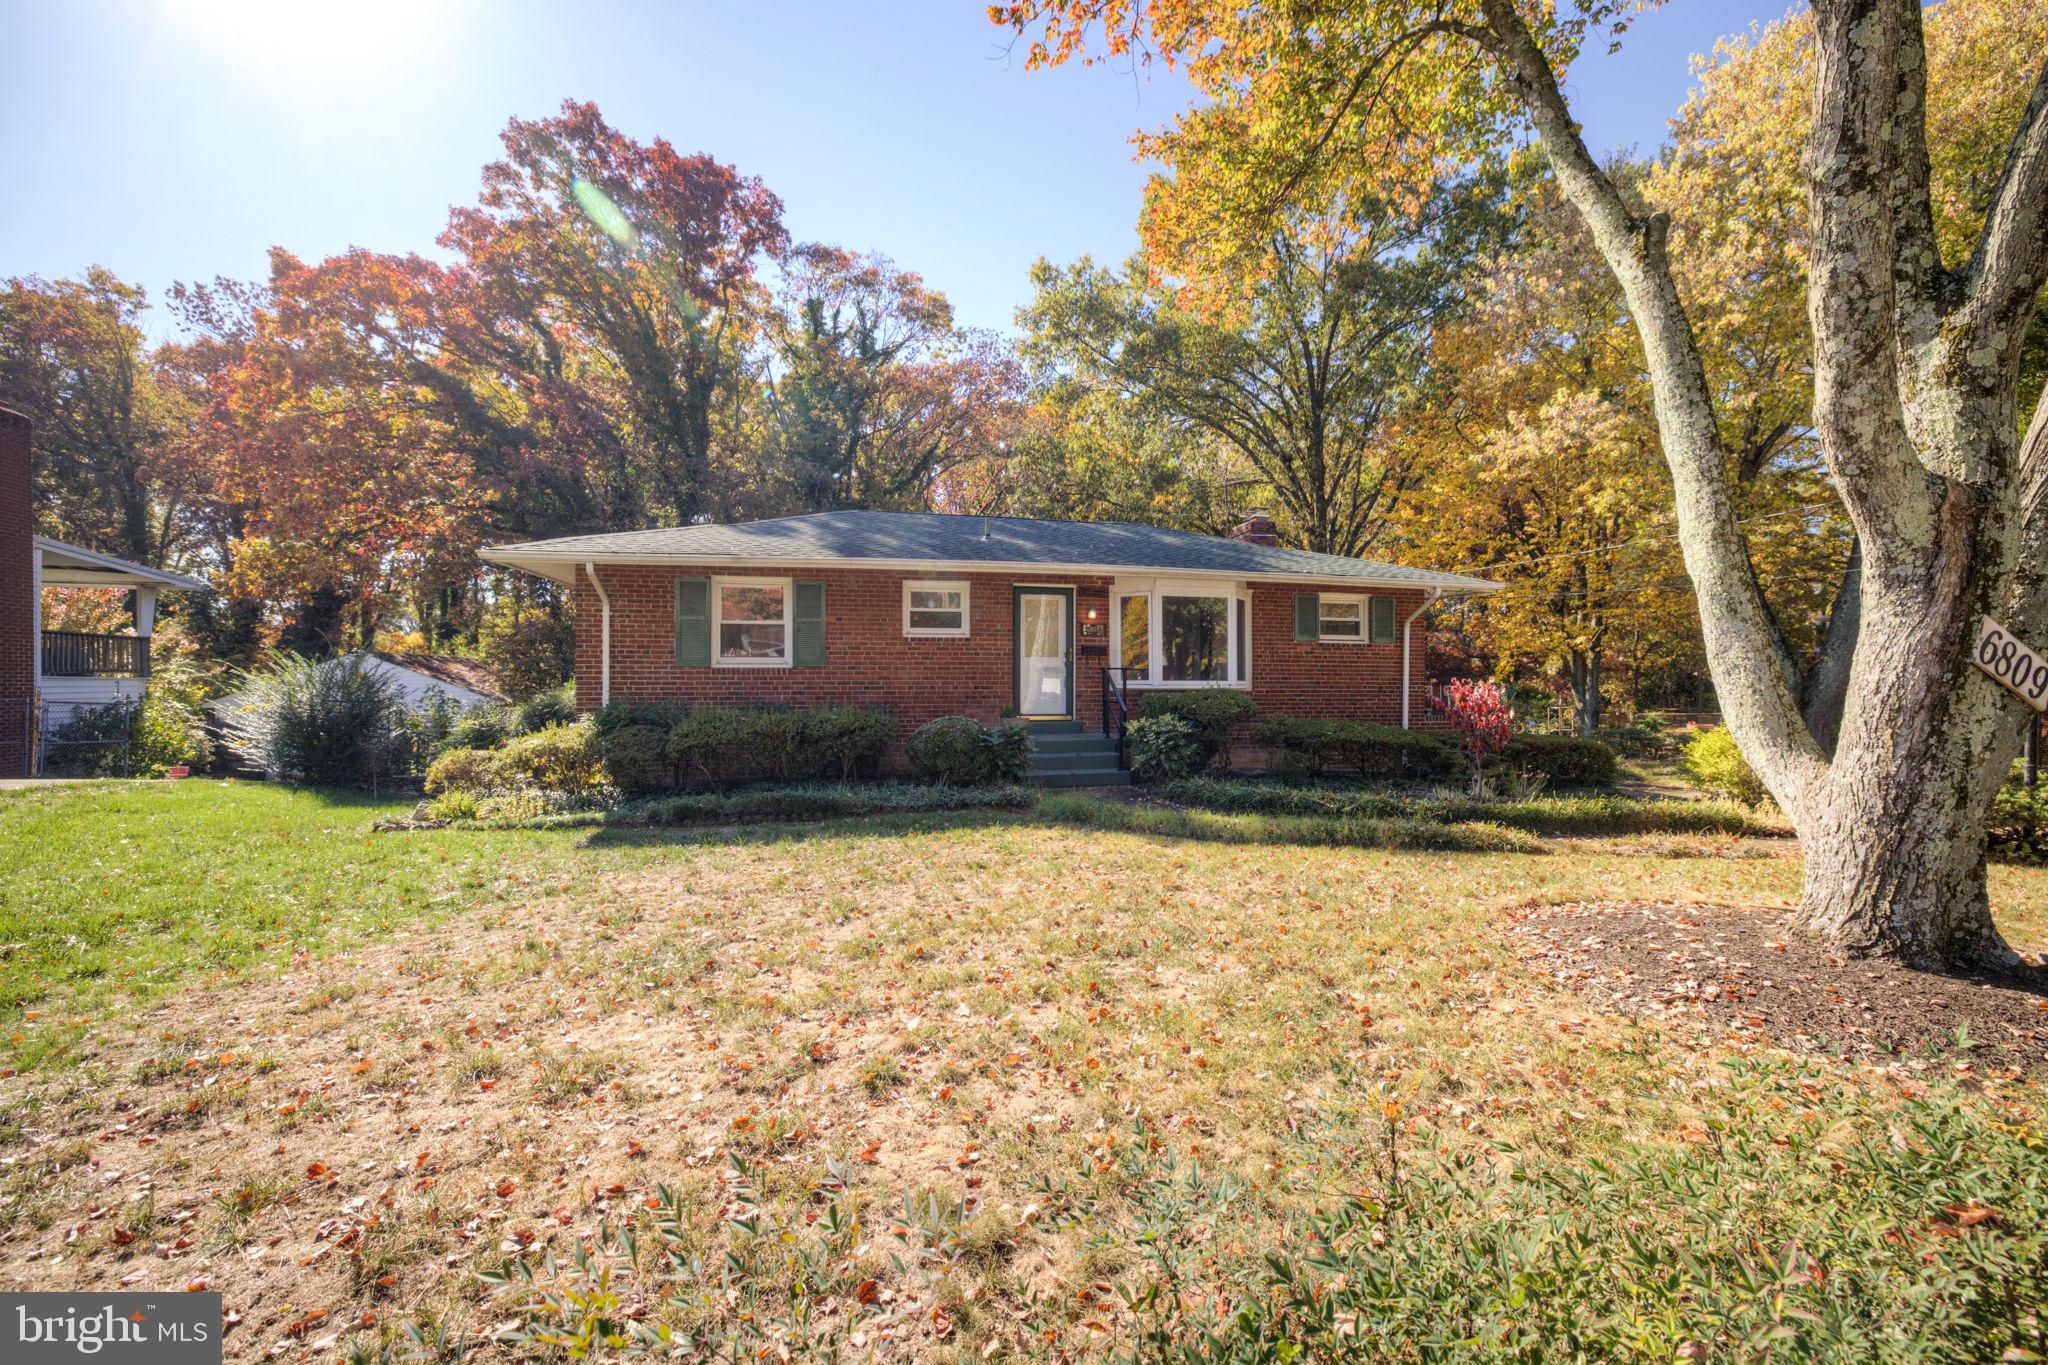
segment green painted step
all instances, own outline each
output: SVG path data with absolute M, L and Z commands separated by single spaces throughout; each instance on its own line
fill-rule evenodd
M 1053 755 L 1079 753 L 1112 752 L 1115 747 L 1115 740 L 1103 735 L 1080 734 L 1068 735 L 1032 736 L 1032 749 L 1035 754 Z

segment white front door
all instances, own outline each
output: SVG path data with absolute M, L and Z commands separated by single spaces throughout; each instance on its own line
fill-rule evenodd
M 1018 712 L 1025 717 L 1071 716 L 1072 712 L 1071 682 L 1069 663 L 1069 611 L 1071 598 L 1066 590 L 1017 590 Z

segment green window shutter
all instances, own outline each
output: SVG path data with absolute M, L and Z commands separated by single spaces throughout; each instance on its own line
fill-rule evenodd
M 793 584 L 792 619 L 794 642 L 792 657 L 793 665 L 799 667 L 819 667 L 825 664 L 825 583 L 813 581 L 798 581 Z
M 1388 644 L 1396 642 L 1396 603 L 1392 597 L 1372 597 L 1370 601 L 1370 614 L 1371 644 Z
M 710 581 L 706 579 L 686 579 L 676 581 L 675 618 L 676 663 L 678 667 L 709 667 L 711 662 Z
M 1297 594 L 1294 599 L 1294 638 L 1298 641 L 1316 641 L 1320 635 L 1319 612 L 1319 594 Z

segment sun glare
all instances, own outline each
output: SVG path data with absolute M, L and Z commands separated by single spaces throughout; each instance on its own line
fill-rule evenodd
M 301 79 L 310 74 L 368 73 L 388 63 L 419 40 L 422 21 L 434 15 L 437 6 L 415 0 L 166 0 L 169 22 L 199 48 L 253 75 Z

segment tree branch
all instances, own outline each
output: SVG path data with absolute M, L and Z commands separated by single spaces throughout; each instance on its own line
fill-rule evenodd
M 1639 220 L 1585 146 L 1548 61 L 1510 0 L 1480 0 L 1506 83 L 1530 115 L 1563 193 L 1580 213 L 1627 300 L 1650 365 L 1660 436 L 1674 485 L 1682 551 L 1699 602 L 1704 635 L 1724 709 L 1752 764 L 1784 807 L 1796 813 L 1810 788 L 1826 776 L 1827 761 L 1804 724 L 1772 640 L 1769 620 L 1736 519 L 1705 368 L 1670 272 L 1666 252 L 1669 218 L 1661 213 Z
M 2048 61 L 2043 62 L 2026 110 L 2011 143 L 1990 212 L 1964 275 L 1966 305 L 1974 330 L 1981 336 L 2010 332 L 2003 339 L 2016 346 L 2048 273 Z

